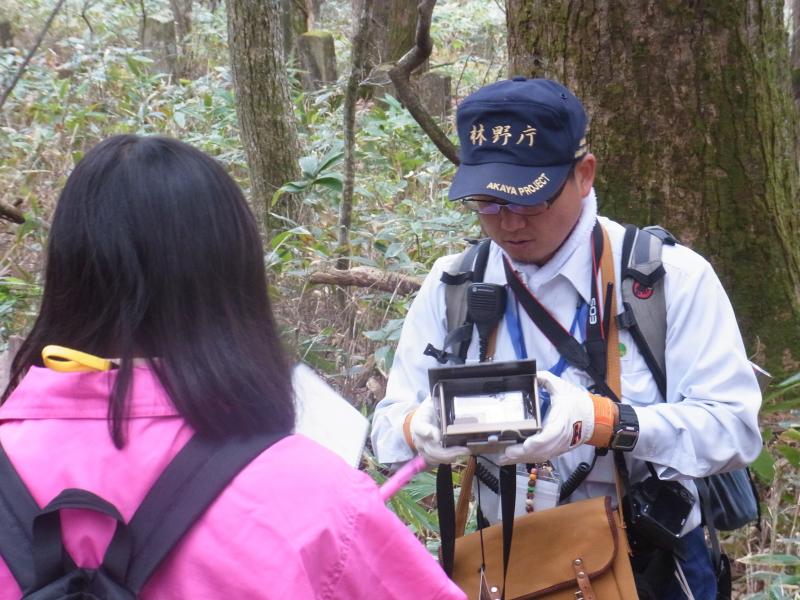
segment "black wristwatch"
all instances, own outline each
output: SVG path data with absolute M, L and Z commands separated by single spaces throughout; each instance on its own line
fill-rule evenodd
M 635 410 L 629 405 L 617 403 L 619 417 L 618 421 L 615 425 L 612 435 L 610 448 L 614 450 L 629 451 L 633 450 L 638 440 L 639 434 L 639 425 Z

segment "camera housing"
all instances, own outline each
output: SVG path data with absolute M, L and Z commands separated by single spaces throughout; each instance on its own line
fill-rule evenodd
M 429 384 L 440 428 L 443 446 L 467 446 L 473 454 L 503 451 L 506 446 L 520 442 L 541 430 L 541 410 L 536 381 L 536 360 L 516 361 L 462 365 L 429 369 Z
M 672 550 L 678 545 L 682 530 L 695 503 L 695 498 L 687 488 L 675 481 L 664 481 L 652 476 L 631 486 L 627 502 L 622 505 L 635 537 L 663 549 Z M 633 514 L 627 514 L 632 508 Z

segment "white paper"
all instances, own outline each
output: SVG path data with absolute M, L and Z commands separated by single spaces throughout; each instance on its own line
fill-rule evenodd
M 352 466 L 357 467 L 360 461 L 369 427 L 368 420 L 346 400 L 317 375 L 315 371 L 303 363 L 297 363 L 293 373 L 293 385 L 295 393 L 297 414 L 295 431 L 312 439 L 340 456 Z

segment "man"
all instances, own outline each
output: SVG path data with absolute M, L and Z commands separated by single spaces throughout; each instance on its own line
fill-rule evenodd
M 476 212 L 484 233 L 492 240 L 483 281 L 506 286 L 515 277 L 528 289 L 523 292 L 508 291 L 508 307 L 496 333 L 494 361 L 536 358 L 541 382 L 550 393 L 551 405 L 541 432 L 486 462 L 514 464 L 550 461 L 564 480 L 581 462 L 592 463 L 596 448 L 609 448 L 620 430 L 630 432 L 625 452 L 631 484 L 649 477 L 648 461 L 661 480 L 678 481 L 697 499 L 694 479 L 749 464 L 762 447 L 757 420 L 761 397 L 728 299 L 709 263 L 686 247 L 664 245 L 662 256 L 665 270 L 667 395 L 665 402 L 639 349 L 627 330 L 620 330 L 621 406 L 599 393 L 591 376 L 567 364 L 519 303 L 521 293 L 530 293 L 579 342 L 585 341 L 588 309 L 608 325 L 610 315 L 603 315 L 604 299 L 593 262 L 596 236 L 606 232 L 614 260 L 616 305 L 620 306 L 620 264 L 624 227 L 598 215 L 593 185 L 597 162 L 586 146 L 587 116 L 575 95 L 554 81 L 516 78 L 484 87 L 462 101 L 456 118 L 462 159 L 448 196 Z M 386 397 L 376 406 L 371 440 L 381 463 L 399 463 L 419 452 L 431 463 L 451 462 L 467 448 L 442 448 L 428 390 L 427 369 L 440 366 L 433 357 L 422 355 L 428 343 L 439 346 L 447 332 L 443 271 L 456 270 L 458 256 L 439 258 L 407 314 L 388 383 Z M 716 598 L 715 575 L 703 540 L 699 502 L 694 503 L 682 531 L 684 550 L 662 598 Z M 600 458 L 569 500 L 606 495 L 616 499 L 611 451 Z M 497 520 L 496 497 L 487 493 L 482 500 L 483 512 L 491 520 Z M 479 344 L 474 334 L 466 362 L 478 360 Z

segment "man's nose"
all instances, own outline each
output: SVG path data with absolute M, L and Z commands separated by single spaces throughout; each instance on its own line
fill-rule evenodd
M 526 225 L 526 220 L 524 216 L 516 214 L 511 211 L 506 207 L 502 207 L 499 214 L 500 222 L 500 226 L 503 230 L 510 231 L 516 231 L 525 227 Z

